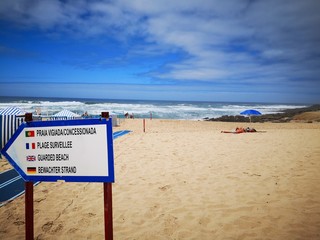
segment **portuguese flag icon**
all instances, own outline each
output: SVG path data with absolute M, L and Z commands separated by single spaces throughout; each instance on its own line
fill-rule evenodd
M 25 136 L 28 137 L 34 137 L 35 135 L 35 131 L 25 131 Z

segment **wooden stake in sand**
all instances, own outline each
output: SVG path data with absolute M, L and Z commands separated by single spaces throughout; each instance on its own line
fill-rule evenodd
M 105 229 L 105 239 L 108 240 L 113 240 L 113 223 L 112 204 L 112 183 L 106 182 L 103 183 L 104 193 L 104 209 Z M 109 112 L 102 112 L 101 114 L 102 118 L 109 118 Z
M 103 183 L 104 191 L 104 210 L 105 228 L 105 239 L 108 240 L 113 240 L 113 227 L 112 200 L 112 184 L 110 183 Z
M 29 181 L 26 181 L 25 184 L 25 234 L 26 240 L 33 240 L 34 238 L 34 214 L 33 195 L 33 182 Z M 30 122 L 33 121 L 32 114 L 33 113 L 26 113 L 25 116 L 25 120 L 26 122 Z

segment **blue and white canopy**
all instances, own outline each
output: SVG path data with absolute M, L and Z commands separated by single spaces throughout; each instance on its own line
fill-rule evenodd
M 14 107 L 8 107 L 0 111 L 0 150 L 1 150 L 11 137 L 19 126 L 24 120 L 24 116 L 25 112 L 18 108 Z
M 52 116 L 53 119 L 71 119 L 80 118 L 81 116 L 68 110 L 63 110 L 57 113 Z
M 25 112 L 18 108 L 14 107 L 7 107 L 6 109 L 0 110 L 0 115 L 21 115 L 25 114 Z

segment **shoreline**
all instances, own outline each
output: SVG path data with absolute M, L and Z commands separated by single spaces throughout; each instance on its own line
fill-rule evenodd
M 131 100 L 113 100 L 89 101 L 86 99 L 76 99 L 79 101 L 72 101 L 73 99 L 64 98 L 58 99 L 57 98 L 47 99 L 47 101 L 42 101 L 39 99 L 34 99 L 34 101 L 28 101 L 24 98 L 17 102 L 4 101 L 4 103 L 0 103 L 0 110 L 5 109 L 9 104 L 18 108 L 26 112 L 41 113 L 42 116 L 48 117 L 61 111 L 66 109 L 80 115 L 87 114 L 90 116 L 98 116 L 103 111 L 108 111 L 113 115 L 117 115 L 119 119 L 124 117 L 125 113 L 132 115 L 136 118 L 150 118 L 152 113 L 153 119 L 172 119 L 199 120 L 217 118 L 226 115 L 234 115 L 238 114 L 245 109 L 256 109 L 260 111 L 264 114 L 271 113 L 278 113 L 284 109 L 303 108 L 301 107 L 311 106 L 307 104 L 301 104 L 269 103 L 248 103 L 216 102 L 188 101 L 171 101 L 141 100 L 137 101 Z

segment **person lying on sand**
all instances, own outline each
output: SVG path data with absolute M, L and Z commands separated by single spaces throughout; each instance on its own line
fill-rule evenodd
M 235 130 L 236 133 L 242 133 L 246 132 L 244 128 L 242 127 L 238 128 L 238 126 Z
M 245 130 L 245 132 L 257 132 L 256 129 L 247 127 Z
M 234 130 L 236 131 L 221 131 L 221 133 L 234 133 L 236 134 L 250 132 L 257 132 L 256 129 L 247 127 L 247 128 L 240 127 L 240 128 L 238 127 Z

